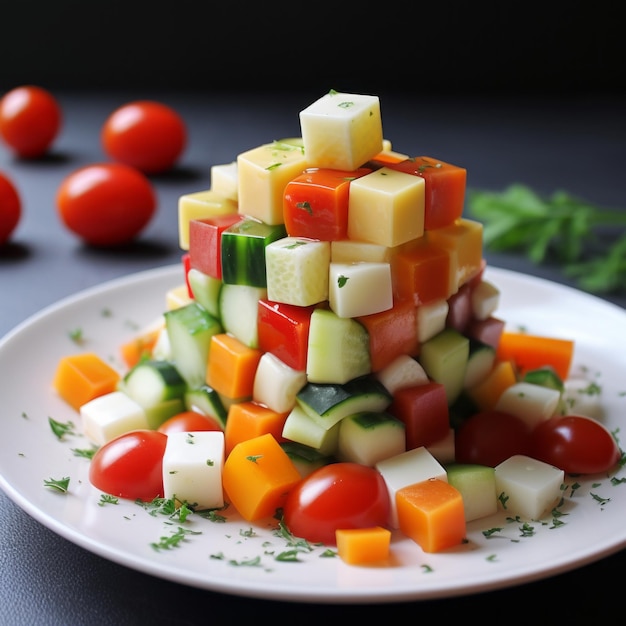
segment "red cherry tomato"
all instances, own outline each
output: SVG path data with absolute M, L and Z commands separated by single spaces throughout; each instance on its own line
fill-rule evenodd
M 593 474 L 607 471 L 616 465 L 621 456 L 621 452 L 614 438 L 604 425 L 591 418 L 577 415 L 555 416 L 539 424 L 533 429 L 531 437 L 532 448 L 531 455 L 535 458 L 555 466 L 569 474 Z
M 0 100 L 0 134 L 8 146 L 19 156 L 23 158 L 35 158 L 43 156 L 48 150 L 60 130 L 62 121 L 62 113 L 61 108 L 56 99 L 49 91 L 37 86 L 27 85 L 18 87 L 6 93 Z
M 471 416 L 458 427 L 455 436 L 455 461 L 462 463 L 473 463 L 494 467 L 511 456 L 518 454 L 528 455 L 530 451 L 530 428 L 519 418 L 508 413 L 492 410 L 487 410 Z
M 141 429 L 122 434 L 100 447 L 93 456 L 90 466 L 89 479 L 93 486 L 106 493 L 118 497 L 134 500 L 150 501 L 157 497 L 163 497 L 162 461 L 167 441 L 167 435 L 153 430 Z
M 134 167 L 147 174 L 157 174 L 171 169 L 182 153 L 186 145 L 187 135 L 185 123 L 179 114 L 167 105 L 152 101 L 135 101 L 118 108 L 106 120 L 101 131 L 101 139 L 104 151 L 110 158 Z
M 320 542 L 330 545 L 336 545 L 335 531 L 339 529 L 362 528 L 374 526 L 385 526 L 388 522 L 390 503 L 388 491 L 382 475 L 374 468 L 351 462 L 331 463 L 314 471 L 305 478 L 290 491 L 283 510 L 285 523 L 292 534 L 311 542 Z
M 20 221 L 21 215 L 21 201 L 17 190 L 12 181 L 0 172 L 0 245 L 7 242 Z
M 127 243 L 136 238 L 152 218 L 156 208 L 156 196 L 149 179 L 136 169 L 120 163 L 91 164 L 75 171 L 63 180 L 57 192 L 57 205 L 59 216 L 66 227 L 89 244 L 97 246 L 112 246 Z
M 171 417 L 158 427 L 158 431 L 167 435 L 178 432 L 213 431 L 219 431 L 223 430 L 219 423 L 213 418 L 209 416 L 201 414 L 196 411 L 186 411 Z

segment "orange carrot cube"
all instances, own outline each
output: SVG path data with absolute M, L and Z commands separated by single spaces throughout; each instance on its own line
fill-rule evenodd
M 466 534 L 466 525 L 462 495 L 459 490 L 447 482 L 436 478 L 433 478 L 400 488 L 396 493 L 396 505 L 400 530 L 419 545 L 427 553 L 438 552 L 460 544 L 464 541 Z
M 352 565 L 365 565 L 385 561 L 389 556 L 390 551 L 391 531 L 383 527 L 377 526 L 368 528 L 339 529 L 335 530 L 337 551 L 340 558 L 345 562 Z
M 249 347 L 233 336 L 227 333 L 219 333 L 212 336 L 209 351 L 209 357 L 206 376 L 206 382 L 218 392 L 229 398 L 237 399 L 242 398 L 248 398 L 252 396 L 255 373 L 262 354 L 261 350 Z
M 53 387 L 66 402 L 76 410 L 79 410 L 82 405 L 95 398 L 116 390 L 121 375 L 94 353 L 84 353 L 64 357 L 60 359 L 53 380 Z
M 515 367 L 511 360 L 497 362 L 485 379 L 476 385 L 466 390 L 468 395 L 479 410 L 490 410 L 494 408 L 503 391 L 517 381 L 517 377 Z
M 276 510 L 283 507 L 290 490 L 301 480 L 301 476 L 293 462 L 273 436 L 268 433 L 263 435 L 238 443 L 229 454 L 225 462 L 222 475 L 223 485 L 227 498 L 244 519 L 251 522 L 274 515 Z
M 227 455 L 239 442 L 254 438 L 267 433 L 271 433 L 278 442 L 284 441 L 282 431 L 289 412 L 281 413 L 253 401 L 243 401 L 231 405 L 228 412 L 225 429 L 225 454 Z

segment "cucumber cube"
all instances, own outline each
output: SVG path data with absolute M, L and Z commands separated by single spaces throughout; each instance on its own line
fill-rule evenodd
M 448 481 L 462 493 L 465 513 L 465 518 L 467 522 L 497 513 L 498 505 L 494 468 L 476 464 L 453 464 L 446 466 Z

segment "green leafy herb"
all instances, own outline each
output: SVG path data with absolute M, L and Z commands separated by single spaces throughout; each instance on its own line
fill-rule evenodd
M 61 479 L 51 479 L 44 480 L 44 486 L 45 486 L 62 493 L 67 493 L 69 487 L 70 479 L 69 477 L 65 477 Z
M 78 345 L 83 345 L 85 341 L 83 330 L 79 328 L 73 330 L 68 332 L 68 335 L 72 341 Z
M 296 208 L 302 209 L 306 211 L 309 215 L 312 215 L 313 213 L 312 207 L 308 201 L 302 201 L 304 202 L 300 202 L 296 203 Z
M 108 494 L 102 494 L 98 503 L 98 505 L 102 507 L 106 505 L 107 504 L 115 504 L 115 505 L 119 504 L 119 499 L 116 497 L 112 496 Z
M 626 232 L 615 233 L 615 227 L 626 227 L 626 212 L 604 209 L 581 200 L 563 191 L 557 191 L 545 199 L 525 185 L 515 184 L 500 192 L 473 190 L 468 191 L 468 213 L 484 224 L 483 237 L 485 246 L 494 251 L 521 251 L 535 264 L 553 261 L 563 264 L 565 274 L 577 280 L 580 287 L 590 292 L 607 293 L 623 290 L 626 283 Z M 608 229 L 613 229 L 610 240 Z
M 71 435 L 75 434 L 75 424 L 71 421 L 63 423 L 53 419 L 54 418 L 49 417 L 48 420 L 53 433 L 61 441 L 67 434 Z
M 160 537 L 159 541 L 151 543 L 151 547 L 157 551 L 162 550 L 168 550 L 180 546 L 186 539 L 188 535 L 197 535 L 202 533 L 179 527 L 175 532 L 168 536 L 164 536 Z
M 337 280 L 338 287 L 340 288 L 344 287 L 347 283 L 349 279 L 349 278 L 343 275 L 340 275 Z

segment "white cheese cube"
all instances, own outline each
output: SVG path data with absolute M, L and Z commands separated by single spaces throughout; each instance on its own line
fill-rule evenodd
M 390 263 L 331 263 L 329 269 L 329 306 L 340 317 L 355 317 L 373 314 L 390 309 L 393 305 L 393 296 Z
M 531 383 L 520 381 L 508 387 L 503 391 L 495 405 L 496 410 L 514 415 L 523 420 L 530 428 L 534 428 L 537 424 L 552 417 L 558 407 L 561 395 L 559 390 L 554 389 Z
M 307 382 L 306 373 L 290 367 L 272 353 L 266 352 L 260 358 L 256 371 L 253 386 L 253 400 L 268 407 L 276 412 L 283 413 L 291 410 L 296 405 L 296 395 Z
M 232 201 L 238 202 L 238 174 L 237 161 L 226 164 L 214 165 L 210 168 L 211 182 L 211 188 L 215 193 L 219 194 Z
M 429 382 L 428 376 L 420 363 L 414 358 L 408 355 L 398 355 L 395 359 L 382 369 L 374 375 L 393 396 L 398 389 L 411 387 Z
M 417 309 L 417 327 L 418 339 L 420 343 L 424 343 L 445 329 L 449 306 L 447 300 L 438 300 L 427 304 L 419 305 Z
M 473 316 L 479 320 L 486 320 L 496 311 L 499 305 L 500 291 L 495 285 L 488 281 L 482 280 L 473 290 L 471 296 L 471 304 Z
M 562 493 L 561 488 L 564 478 L 564 471 L 546 463 L 524 455 L 514 455 L 495 467 L 496 490 L 501 503 L 509 515 L 513 516 L 517 515 L 532 520 L 537 520 L 549 510 L 559 499 Z
M 114 391 L 93 399 L 80 407 L 80 413 L 85 436 L 97 446 L 101 446 L 116 437 L 132 430 L 148 428 L 148 420 L 145 412 L 141 405 L 121 391 Z
M 391 247 L 399 245 L 420 237 L 424 234 L 425 182 L 423 178 L 383 167 L 352 181 L 350 187 L 348 215 L 348 239 L 361 240 Z
M 187 503 L 195 509 L 218 509 L 224 506 L 222 483 L 222 473 L 224 461 L 224 433 L 221 431 L 174 432 L 168 436 L 164 454 L 162 472 L 165 498 Z
M 382 475 L 389 491 L 391 508 L 390 513 L 389 526 L 393 528 L 399 528 L 396 504 L 396 492 L 403 487 L 432 478 L 436 478 L 447 482 L 447 474 L 444 468 L 430 452 L 424 447 L 418 447 L 375 463 L 375 467 Z
M 377 96 L 343 93 L 332 91 L 317 100 L 299 114 L 304 151 L 310 166 L 352 171 L 358 168 L 383 150 L 383 138 L 380 102 Z

